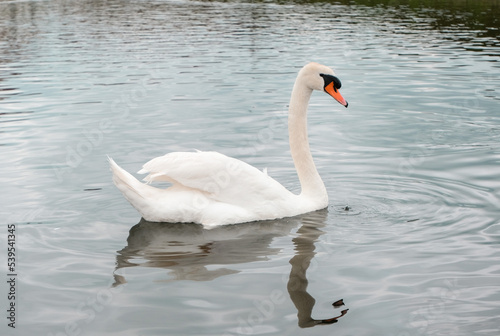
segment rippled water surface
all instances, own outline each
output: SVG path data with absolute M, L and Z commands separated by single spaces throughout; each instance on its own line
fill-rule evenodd
M 498 335 L 500 310 L 500 54 L 498 1 L 479 1 L 467 8 L 460 0 L 434 8 L 404 6 L 405 1 L 310 3 L 178 1 L 0 1 L 0 166 L 2 217 L 1 247 L 7 244 L 7 224 L 16 224 L 17 264 L 16 330 L 9 328 L 3 312 L 2 335 L 395 335 Z M 286 122 L 288 101 L 297 69 L 312 60 L 334 67 L 350 108 L 344 109 L 325 94 L 314 93 L 309 110 L 309 133 L 314 159 L 331 197 L 328 209 L 294 218 L 221 227 L 210 231 L 193 224 L 162 225 L 143 221 L 112 184 L 106 154 L 133 173 L 151 158 L 179 150 L 215 150 L 243 160 L 267 172 L 295 193 L 300 190 L 288 149 Z M 6 311 L 8 289 L 2 280 L 1 308 Z M 6 247 L 2 247 L 2 267 L 6 276 Z M 344 314 L 335 324 L 317 323 Z M 333 307 L 332 303 L 342 298 L 345 306 Z

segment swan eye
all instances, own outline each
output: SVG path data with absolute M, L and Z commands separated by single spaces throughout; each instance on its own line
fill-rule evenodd
M 326 87 L 331 83 L 333 82 L 334 89 L 340 89 L 342 85 L 340 79 L 335 76 L 326 74 L 320 74 L 320 75 L 324 80 L 324 87 Z

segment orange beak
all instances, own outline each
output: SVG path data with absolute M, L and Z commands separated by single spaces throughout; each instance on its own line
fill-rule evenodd
M 342 105 L 346 107 L 347 108 L 348 107 L 348 103 L 347 102 L 342 96 L 338 90 L 334 87 L 334 83 L 332 81 L 331 83 L 327 85 L 324 89 L 324 90 Z

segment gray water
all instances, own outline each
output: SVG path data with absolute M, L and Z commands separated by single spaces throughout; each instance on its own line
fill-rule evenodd
M 385 1 L 369 6 L 346 1 L 337 3 L 166 1 L 4 1 L 0 2 L 0 183 L 2 267 L 7 278 L 7 224 L 16 224 L 16 329 L 7 326 L 7 281 L 1 281 L 2 335 L 394 335 L 498 335 L 500 310 L 500 83 L 498 3 L 485 1 L 469 9 L 460 0 L 438 8 L 403 6 L 404 1 Z M 286 120 L 287 105 L 296 72 L 310 60 L 332 66 L 343 83 L 342 92 L 350 106 L 346 110 L 325 94 L 314 93 L 309 110 L 309 133 L 314 159 L 331 197 L 328 209 L 295 218 L 220 227 L 211 231 L 194 224 L 164 225 L 144 222 L 112 184 L 106 154 L 133 173 L 151 158 L 173 151 L 214 150 L 243 160 L 267 172 L 295 193 L 300 189 L 289 153 Z M 335 324 L 318 326 L 315 322 L 337 316 L 349 309 Z M 340 298 L 346 304 L 338 309 L 331 305 Z

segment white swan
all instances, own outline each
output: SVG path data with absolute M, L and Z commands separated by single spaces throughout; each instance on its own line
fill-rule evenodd
M 289 106 L 289 138 L 291 153 L 301 185 L 301 193 L 297 195 L 289 191 L 278 182 L 263 172 L 241 161 L 216 152 L 175 152 L 153 159 L 145 164 L 138 173 L 149 173 L 144 180 L 149 183 L 155 181 L 167 181 L 173 184 L 164 190 L 140 182 L 109 158 L 114 183 L 127 199 L 141 214 L 145 220 L 155 222 L 192 222 L 201 224 L 208 228 L 220 225 L 289 217 L 325 208 L 328 204 L 328 196 L 322 180 L 317 171 L 310 151 L 307 134 L 307 106 L 313 90 L 325 91 L 347 108 L 347 103 L 338 90 L 341 86 L 340 81 L 329 67 L 316 63 L 309 63 L 300 70 L 294 85 Z

